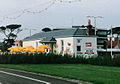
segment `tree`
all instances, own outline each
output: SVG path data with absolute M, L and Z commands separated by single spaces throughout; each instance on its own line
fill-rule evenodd
M 49 28 L 43 28 L 42 31 L 47 32 L 51 31 L 51 29 Z
M 5 37 L 2 43 L 3 43 L 2 48 L 3 51 L 5 51 L 10 47 L 15 44 L 14 43 L 14 42 L 17 37 L 17 34 L 23 30 L 19 28 L 22 26 L 18 24 L 11 24 L 6 26 L 1 26 L 0 29 L 1 33 L 3 33 Z

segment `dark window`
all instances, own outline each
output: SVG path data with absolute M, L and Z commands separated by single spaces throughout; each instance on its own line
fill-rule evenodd
M 77 43 L 80 43 L 81 41 L 81 39 L 77 39 Z
M 62 47 L 64 44 L 63 40 L 62 39 L 61 41 Z
M 65 41 L 61 40 L 61 47 L 62 53 L 64 50 L 64 42 Z
M 48 49 L 46 49 L 46 52 L 48 52 Z
M 18 44 L 15 45 L 18 46 Z
M 98 30 L 97 35 L 107 35 L 107 31 L 99 31 Z
M 81 46 L 77 46 L 77 51 L 81 51 Z

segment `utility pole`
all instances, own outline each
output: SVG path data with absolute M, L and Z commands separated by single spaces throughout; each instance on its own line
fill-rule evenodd
M 101 16 L 86 16 L 89 18 L 93 18 L 94 19 L 94 23 L 95 31 L 95 36 L 96 34 L 97 29 L 96 26 L 96 19 L 99 18 L 104 18 Z
M 111 56 L 113 56 L 112 53 L 112 37 L 113 39 L 112 30 L 112 24 L 111 26 Z

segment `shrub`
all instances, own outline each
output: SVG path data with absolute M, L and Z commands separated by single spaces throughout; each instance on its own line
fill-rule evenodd
M 18 53 L 14 54 L 6 53 L 2 53 L 4 54 L 0 54 L 0 64 L 88 64 L 97 65 L 112 66 L 120 66 L 120 56 L 116 56 L 113 58 L 109 55 L 103 55 L 93 56 L 89 57 L 89 58 L 82 55 L 78 56 L 73 56 L 66 54 L 63 56 L 58 54 L 50 53 L 46 54 L 48 53 Z

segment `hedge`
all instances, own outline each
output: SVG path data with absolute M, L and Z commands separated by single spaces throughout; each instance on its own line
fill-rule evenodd
M 0 54 L 0 64 L 88 64 L 97 65 L 112 66 L 120 66 L 120 57 L 119 55 L 114 57 L 113 59 L 110 55 L 104 55 L 92 56 L 88 58 L 89 57 L 85 58 L 87 57 L 80 55 L 82 56 L 75 56 L 77 57 L 65 54 L 64 56 L 63 56 L 59 54 L 55 54 L 51 53 L 48 54 L 44 53 L 45 54 L 41 53 L 20 53 L 12 54 L 7 53 L 3 54 Z
M 53 54 L 50 53 L 50 54 L 43 53 L 45 54 L 41 53 L 24 53 L 10 54 L 6 53 L 4 54 L 0 54 L 0 64 L 54 64 L 58 63 L 56 64 L 67 63 L 73 63 L 75 59 L 71 58 L 73 57 L 69 55 L 63 55 L 65 56 Z

